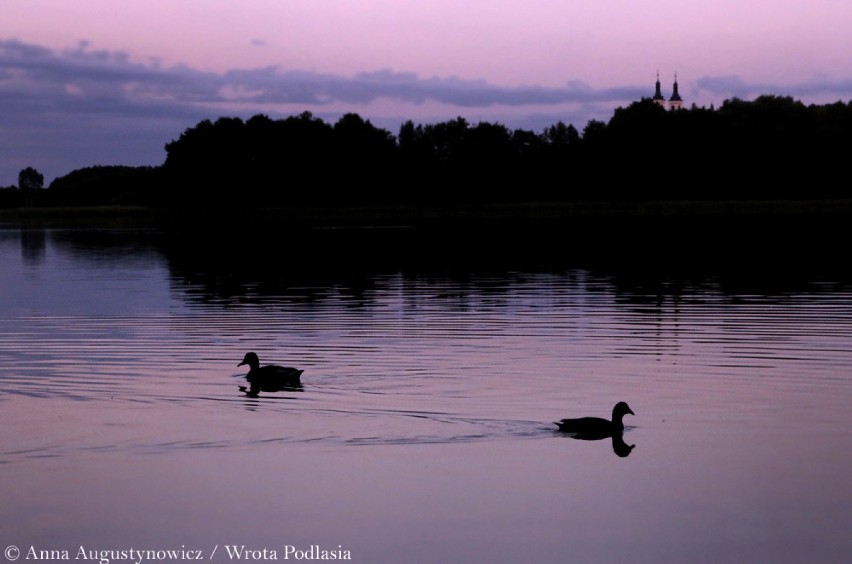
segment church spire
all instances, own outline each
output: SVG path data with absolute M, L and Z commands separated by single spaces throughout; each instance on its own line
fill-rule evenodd
M 678 89 L 677 74 L 675 71 L 675 76 L 673 86 L 673 91 L 672 95 L 669 100 L 669 109 L 674 110 L 678 109 L 682 109 L 683 103 L 682 99 L 679 94 Z
M 659 71 L 657 71 L 657 75 L 655 95 L 652 99 L 654 102 L 663 107 L 665 107 L 665 99 L 661 92 L 661 85 L 659 77 Z

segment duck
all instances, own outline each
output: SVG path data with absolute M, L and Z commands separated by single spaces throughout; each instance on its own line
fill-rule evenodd
M 304 370 L 294 368 L 275 365 L 260 366 L 259 356 L 253 352 L 248 352 L 238 366 L 248 365 L 250 369 L 246 376 L 247 381 L 251 384 L 250 389 L 246 393 L 251 396 L 257 396 L 260 391 L 272 392 L 286 390 L 301 389 L 300 377 Z M 240 386 L 241 391 L 246 391 L 246 387 Z
M 627 414 L 635 415 L 626 402 L 620 400 L 613 408 L 611 421 L 602 418 L 592 417 L 587 417 L 571 419 L 564 419 L 554 422 L 560 432 L 570 433 L 579 438 L 598 439 L 620 436 L 624 432 L 623 416 Z

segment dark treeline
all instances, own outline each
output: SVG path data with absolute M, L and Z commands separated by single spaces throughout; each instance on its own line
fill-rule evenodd
M 202 121 L 166 145 L 166 161 L 159 167 L 95 167 L 78 170 L 53 181 L 47 190 L 0 190 L 0 206 L 129 204 L 168 207 L 253 207 L 309 205 L 330 206 L 556 201 L 599 201 L 845 198 L 852 196 L 846 168 L 852 145 L 852 102 L 807 106 L 788 97 L 762 96 L 753 101 L 727 100 L 719 107 L 667 111 L 647 99 L 616 110 L 608 123 L 592 120 L 581 131 L 560 122 L 538 133 L 486 122 L 472 124 L 461 118 L 429 125 L 403 124 L 396 136 L 355 114 L 346 114 L 332 125 L 307 113 L 278 120 L 259 114 L 247 120 L 226 117 Z

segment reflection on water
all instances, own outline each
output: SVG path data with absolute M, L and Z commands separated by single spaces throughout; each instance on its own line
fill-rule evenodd
M 24 229 L 20 231 L 21 250 L 21 254 L 23 262 L 30 265 L 38 265 L 42 263 L 44 259 L 46 246 L 46 232 L 42 229 L 35 230 L 29 229 Z
M 743 254 L 723 262 L 721 253 L 677 256 L 600 248 L 571 251 L 552 237 L 518 240 L 508 235 L 428 234 L 408 229 L 286 233 L 263 243 L 224 232 L 170 236 L 156 231 L 24 230 L 0 228 L 0 410 L 0 480 L 7 486 L 0 518 L 9 543 L 46 542 L 69 548 L 82 544 L 214 545 L 223 542 L 344 545 L 360 561 L 613 561 L 840 561 L 852 547 L 846 534 L 852 511 L 849 428 L 852 393 L 852 289 L 845 263 L 823 255 Z M 552 422 L 567 413 L 605 413 L 622 397 L 637 411 L 624 433 L 591 442 L 555 432 Z M 249 349 L 267 362 L 304 368 L 301 387 L 245 397 L 246 371 L 235 366 Z
M 631 452 L 635 447 L 635 444 L 628 444 L 625 442 L 623 433 L 617 433 L 610 436 L 593 436 L 578 434 L 563 434 L 564 436 L 575 440 L 596 441 L 611 443 L 612 449 L 616 456 L 623 458 L 629 456 Z

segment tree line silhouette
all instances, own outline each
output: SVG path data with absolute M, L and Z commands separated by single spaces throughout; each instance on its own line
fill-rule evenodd
M 852 195 L 845 166 L 852 147 L 852 102 L 808 106 L 787 96 L 761 96 L 753 101 L 727 100 L 717 109 L 698 107 L 668 112 L 648 98 L 617 109 L 608 123 L 591 119 L 580 133 L 574 126 L 559 122 L 538 133 L 487 122 L 472 124 L 463 118 L 425 125 L 404 122 L 396 136 L 351 112 L 331 125 L 308 112 L 278 120 L 259 114 L 247 120 L 230 117 L 202 121 L 165 145 L 166 160 L 157 167 L 96 166 L 77 170 L 54 180 L 47 189 L 41 189 L 36 170 L 28 169 L 26 185 L 0 190 L 0 207 L 31 205 L 49 206 L 140 205 L 172 208 L 203 207 L 223 208 L 285 206 L 435 205 L 463 203 L 608 201 L 848 198 Z

